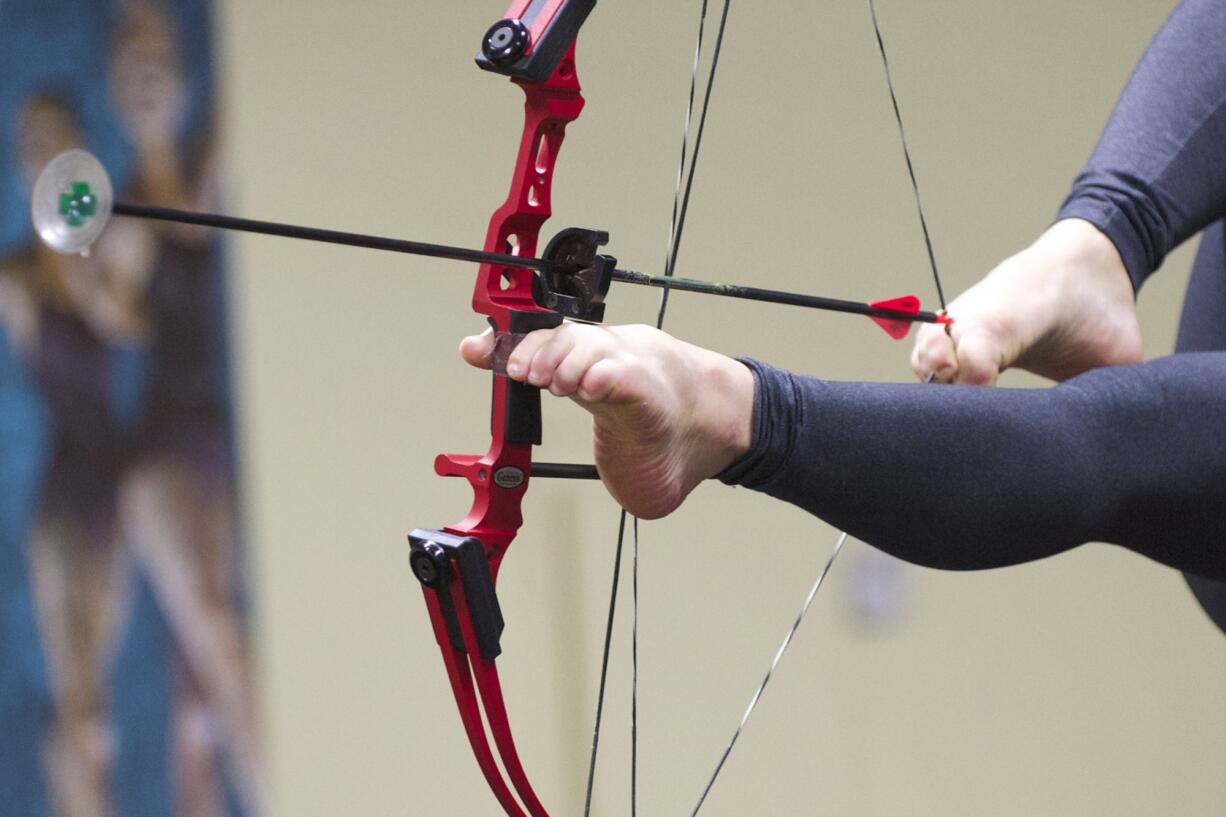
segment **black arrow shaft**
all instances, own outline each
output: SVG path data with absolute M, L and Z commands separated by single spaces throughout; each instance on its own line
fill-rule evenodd
M 543 259 L 480 251 L 466 248 L 339 231 L 305 227 L 280 223 L 115 201 L 112 208 L 114 213 L 120 215 L 313 241 L 476 263 L 487 263 L 533 269 L 558 268 Z
M 652 275 L 633 271 L 613 270 L 613 280 L 639 285 L 789 305 L 875 317 L 932 323 L 940 322 L 940 315 L 929 311 L 908 312 L 875 306 L 862 302 L 729 284 L 718 283 L 672 276 Z
M 194 225 L 460 261 L 560 272 L 577 272 L 577 268 L 538 258 L 482 251 L 453 246 L 340 231 L 116 201 L 111 209 L 118 215 Z M 685 291 L 876 317 L 917 322 L 937 323 L 941 319 L 937 313 L 926 311 L 911 313 L 874 306 L 862 302 L 676 277 L 655 275 L 625 270 L 613 270 L 613 280 L 637 285 Z

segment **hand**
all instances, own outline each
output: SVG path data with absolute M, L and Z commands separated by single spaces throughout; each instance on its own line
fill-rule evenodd
M 924 326 L 918 335 L 910 365 L 922 381 L 931 375 L 937 381 L 976 385 L 994 385 L 1000 372 L 1014 366 L 1056 380 L 1063 380 L 1093 368 L 1137 362 L 1141 360 L 1142 346 L 1132 287 L 1118 252 L 1110 240 L 1089 222 L 1071 218 L 1054 224 L 1033 245 L 1002 262 L 983 279 L 952 302 L 948 310 L 955 321 L 947 335 L 942 327 Z
M 700 482 L 722 471 L 750 448 L 754 393 L 753 376 L 742 363 L 683 342 L 653 328 L 641 325 L 613 327 L 568 323 L 555 329 L 535 331 L 524 338 L 508 358 L 507 377 L 571 398 L 593 415 L 593 446 L 597 469 L 609 492 L 629 512 L 645 520 L 670 514 Z M 459 349 L 463 358 L 475 367 L 490 368 L 494 336 L 490 331 L 464 339 Z

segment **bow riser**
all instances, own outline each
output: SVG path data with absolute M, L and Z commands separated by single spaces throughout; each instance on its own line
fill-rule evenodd
M 503 554 L 523 521 L 520 508 L 531 470 L 531 446 L 541 442 L 539 391 L 495 374 L 493 381 L 490 448 L 484 456 L 443 454 L 436 459 L 435 470 L 439 475 L 466 477 L 475 492 L 472 508 L 463 520 L 446 528 L 447 532 L 477 537 L 485 544 L 495 577 Z M 546 81 L 537 84 L 516 78 L 526 95 L 524 126 L 508 198 L 491 217 L 484 247 L 486 251 L 534 256 L 541 227 L 550 216 L 553 172 L 567 125 L 580 115 L 584 104 L 574 65 L 574 42 Z M 524 332 L 557 325 L 562 317 L 535 304 L 532 291 L 533 270 L 485 263 L 479 269 L 472 300 L 474 312 L 486 315 L 495 332 Z
M 412 535 L 414 571 L 422 581 L 426 604 L 468 740 L 483 774 L 508 817 L 548 817 L 520 762 L 508 718 L 496 664 L 502 620 L 494 588 L 501 561 L 522 523 L 521 503 L 531 475 L 533 445 L 541 443 L 540 391 L 497 374 L 493 376 L 490 447 L 485 455 L 439 454 L 434 465 L 439 476 L 463 476 L 473 489 L 473 501 L 466 518 L 439 531 L 417 530 Z M 550 216 L 553 172 L 567 125 L 578 117 L 584 106 L 574 64 L 573 37 L 552 73 L 541 82 L 515 77 L 526 95 L 524 124 L 508 198 L 491 216 L 484 246 L 485 251 L 527 256 L 535 255 L 541 227 Z M 524 333 L 561 324 L 562 316 L 537 305 L 533 298 L 533 271 L 504 264 L 485 263 L 479 269 L 472 299 L 473 311 L 486 316 L 496 333 Z

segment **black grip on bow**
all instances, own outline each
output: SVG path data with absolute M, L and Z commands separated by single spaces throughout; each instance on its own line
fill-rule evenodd
M 540 389 L 508 378 L 504 412 L 504 439 L 507 443 L 540 445 L 542 438 L 542 427 Z M 555 312 L 513 310 L 510 315 L 509 331 L 515 335 L 526 334 L 536 330 L 558 327 L 563 321 L 563 316 Z
M 411 548 L 410 565 L 418 580 L 436 592 L 447 623 L 447 628 L 453 647 L 460 652 L 467 652 L 458 615 L 450 588 L 457 572 L 481 657 L 490 660 L 496 659 L 501 652 L 500 638 L 505 626 L 484 546 L 476 537 L 462 537 L 433 529 L 415 529 L 408 536 Z

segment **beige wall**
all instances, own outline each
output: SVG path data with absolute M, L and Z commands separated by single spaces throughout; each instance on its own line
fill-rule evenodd
M 254 543 L 258 634 L 274 815 L 487 815 L 498 811 L 468 752 L 405 553 L 407 529 L 456 521 L 467 507 L 467 487 L 431 475 L 435 453 L 485 450 L 487 377 L 464 369 L 452 351 L 461 334 L 481 327 L 468 305 L 473 270 L 452 264 L 259 238 L 234 240 L 248 515 Z M 1200 614 L 1176 573 L 1100 545 L 1024 568 L 968 576 L 907 568 L 903 618 L 891 627 L 865 631 L 848 612 L 849 575 L 864 547 L 856 544 L 830 581 L 703 813 L 711 815 L 1219 815 L 1226 798 L 1226 641 Z M 220 15 L 231 210 L 248 215 L 461 244 L 477 243 L 503 194 L 519 129 L 520 92 L 471 65 L 480 35 L 502 10 L 500 2 L 230 2 Z M 734 8 L 679 273 L 854 297 L 933 293 L 864 1 L 741 3 Z M 960 290 L 1043 228 L 1090 148 L 1132 64 L 1172 3 L 883 1 L 880 7 L 938 254 L 951 291 Z M 686 815 L 831 543 L 834 532 L 803 513 L 747 491 L 705 486 L 671 519 L 642 526 L 639 813 Z M 508 626 L 502 670 L 525 761 L 554 815 L 580 815 L 616 511 L 597 485 L 535 484 L 500 584 Z M 577 224 L 609 229 L 614 251 L 631 268 L 656 269 L 662 255 L 698 2 L 605 2 L 586 26 L 578 55 L 589 108 L 571 130 L 558 170 L 553 227 Z M 669 321 L 674 333 L 701 344 L 834 378 L 906 379 L 906 351 L 861 320 L 676 296 Z M 628 629 L 619 629 L 595 814 L 626 814 Z M 1168 353 L 1189 253 L 1182 250 L 1142 298 L 1149 355 Z M 552 459 L 587 460 L 586 418 L 561 402 L 549 406 L 545 452 Z M 651 320 L 653 295 L 615 290 L 611 321 Z

